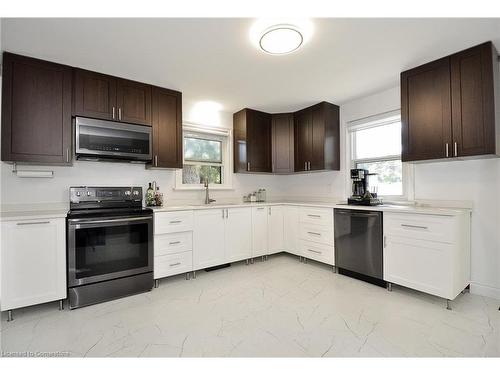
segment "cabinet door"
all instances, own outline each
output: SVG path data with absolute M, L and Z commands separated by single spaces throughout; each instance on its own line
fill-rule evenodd
M 251 208 L 231 208 L 226 211 L 227 217 L 225 223 L 225 238 L 226 260 L 228 262 L 238 261 L 251 258 L 252 252 L 251 243 L 252 245 L 252 215 Z
M 268 214 L 267 207 L 263 206 L 261 207 L 252 207 L 252 257 L 262 256 L 268 254 Z
M 453 245 L 442 243 L 395 236 L 386 236 L 386 245 L 384 249 L 384 280 L 414 289 L 449 299 L 453 299 L 457 296 L 452 294 L 452 288 L 453 276 L 451 273 L 452 261 L 451 254 Z
M 11 54 L 4 53 L 3 67 L 2 110 L 2 160 L 23 162 L 67 164 L 71 163 L 71 101 L 72 81 L 71 68 L 61 65 Z
M 113 120 L 118 119 L 118 114 L 116 106 L 116 78 L 114 77 L 89 71 L 78 69 L 74 69 L 74 85 L 73 114 L 76 116 L 81 116 L 107 120 Z
M 497 54 L 490 41 L 489 42 L 484 44 L 471 48 L 451 56 L 451 74 L 453 137 L 453 156 L 469 156 L 495 153 L 495 121 L 494 84 L 493 69 L 498 69 L 496 58 Z
M 297 255 L 301 255 L 299 248 L 299 207 L 295 206 L 285 206 L 284 213 L 284 246 L 287 251 L 293 254 Z
M 151 126 L 151 86 L 137 82 L 119 79 L 117 81 L 117 94 L 118 120 L 124 122 Z
M 153 114 L 152 120 L 153 126 L 153 153 L 152 166 L 164 168 L 182 168 L 182 151 L 183 147 L 182 134 L 182 98 L 181 93 L 165 89 L 154 87 L 153 92 L 152 108 Z
M 1 279 L 2 311 L 66 298 L 66 250 L 65 219 L 44 219 L 2 223 L 2 240 L 1 253 L 2 265 Z
M 284 241 L 284 206 L 269 206 L 268 209 L 269 218 L 268 219 L 268 253 L 271 254 L 277 253 L 285 250 Z
M 310 162 L 312 158 L 312 111 L 308 109 L 296 113 L 294 117 L 294 130 L 295 138 L 294 142 L 295 146 L 294 150 L 295 154 L 295 165 L 294 167 L 295 171 L 307 171 L 306 163 Z
M 405 72 L 401 73 L 401 109 L 402 131 L 402 160 L 406 161 L 445 158 L 452 155 L 451 120 L 450 71 L 450 58 L 444 58 Z
M 277 114 L 272 116 L 272 173 L 292 173 L 294 170 L 294 141 L 293 118 L 293 114 Z
M 324 109 L 322 104 L 318 104 L 312 108 L 312 140 L 311 138 L 312 146 L 310 162 L 310 170 L 321 170 L 325 169 L 325 114 Z
M 210 209 L 206 210 L 194 211 L 193 253 L 193 269 L 195 270 L 219 265 L 225 263 L 225 222 L 223 209 Z
M 266 113 L 252 110 L 247 110 L 247 117 L 246 122 L 247 128 L 246 132 L 247 140 L 247 148 L 248 172 L 271 172 L 271 115 Z

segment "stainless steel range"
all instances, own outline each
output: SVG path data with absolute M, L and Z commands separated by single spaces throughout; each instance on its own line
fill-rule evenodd
M 142 207 L 142 187 L 70 187 L 70 210 L 67 218 L 68 290 L 70 308 L 76 308 L 151 290 L 153 286 L 153 211 Z

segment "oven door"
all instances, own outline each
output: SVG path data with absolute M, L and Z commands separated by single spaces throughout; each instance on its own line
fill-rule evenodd
M 68 219 L 68 285 L 71 287 L 113 279 L 149 272 L 153 272 L 153 221 L 152 216 L 142 216 L 140 217 L 103 218 L 95 219 Z
M 75 118 L 75 138 L 76 154 L 78 158 L 86 157 L 91 158 L 114 158 L 126 160 L 149 161 L 152 157 L 152 138 L 151 127 L 131 124 L 77 117 Z

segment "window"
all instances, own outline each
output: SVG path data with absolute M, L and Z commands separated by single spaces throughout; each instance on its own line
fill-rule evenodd
M 404 176 L 403 165 L 401 161 L 401 123 L 399 111 L 398 111 L 363 120 L 356 121 L 349 124 L 349 129 L 351 145 L 351 164 L 352 168 L 367 169 L 371 175 L 369 178 L 369 184 L 372 192 L 377 192 L 379 196 L 404 196 L 404 190 L 403 180 Z
M 176 172 L 176 189 L 197 189 L 202 188 L 205 181 L 208 181 L 212 188 L 231 188 L 231 176 L 229 143 L 230 135 L 228 130 L 211 128 L 189 125 L 183 125 L 183 169 Z

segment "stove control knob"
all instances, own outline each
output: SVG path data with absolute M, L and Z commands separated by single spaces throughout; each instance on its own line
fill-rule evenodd
M 139 194 L 139 191 L 138 190 L 134 190 L 133 194 L 136 196 L 140 195 Z
M 79 191 L 77 191 L 76 194 L 76 196 L 80 197 L 80 195 L 81 195 Z
M 90 196 L 91 194 L 91 192 L 89 191 L 87 191 L 87 196 Z
M 125 190 L 125 195 L 128 196 L 132 195 L 131 194 L 131 193 L 128 189 L 126 192 Z

